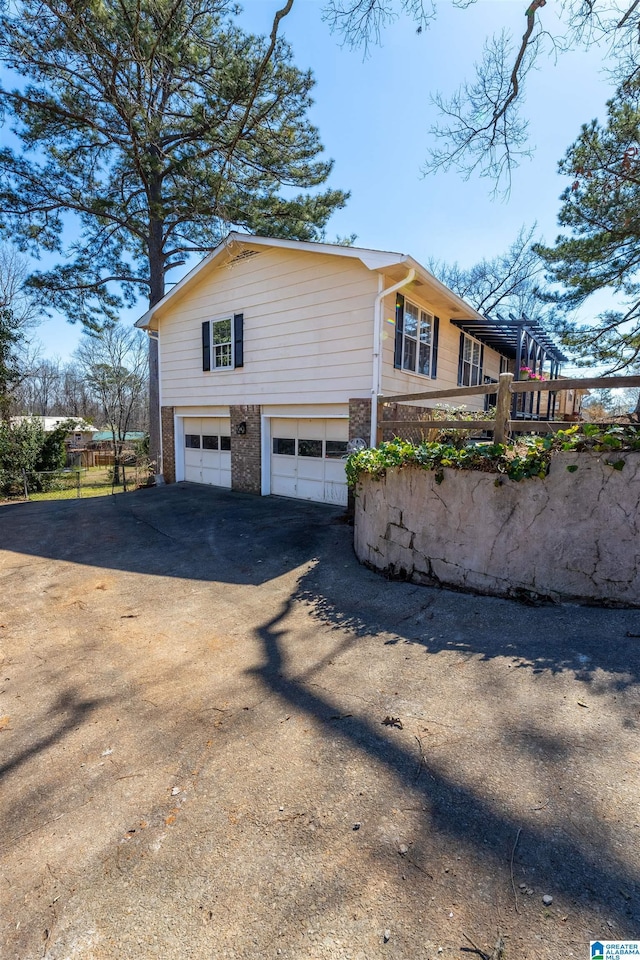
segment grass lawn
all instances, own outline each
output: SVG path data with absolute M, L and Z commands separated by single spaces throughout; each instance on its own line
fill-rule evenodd
M 121 484 L 112 488 L 111 484 L 85 484 L 81 481 L 80 498 L 84 498 L 110 495 L 125 492 Z M 29 494 L 29 501 L 35 501 L 77 499 L 78 497 L 77 487 L 76 486 L 66 489 L 44 492 L 33 492 Z M 131 485 L 127 489 L 133 489 L 135 485 Z
M 80 498 L 85 498 L 117 494 L 125 492 L 122 484 L 112 486 L 111 477 L 111 469 L 107 467 L 95 467 L 80 470 Z M 78 473 L 74 471 L 62 475 L 58 489 L 43 492 L 29 491 L 29 501 L 43 501 L 73 499 L 78 498 Z M 135 469 L 129 467 L 126 472 L 127 480 L 127 489 L 132 490 L 136 488 L 138 481 Z

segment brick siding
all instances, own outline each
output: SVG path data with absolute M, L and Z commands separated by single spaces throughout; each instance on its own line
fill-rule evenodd
M 369 444 L 371 433 L 371 401 L 367 399 L 350 399 L 349 404 L 349 439 L 362 438 Z M 397 402 L 384 407 L 384 419 L 403 420 L 428 420 L 433 418 L 433 408 L 404 405 Z M 394 426 L 383 429 L 383 440 L 390 440 L 397 436 L 416 442 L 420 441 L 425 433 L 420 427 L 408 427 Z
M 161 428 L 163 457 L 162 468 L 162 472 L 166 483 L 174 483 L 176 478 L 175 451 L 174 412 L 174 407 L 169 407 L 163 406 L 161 409 Z
M 231 430 L 231 456 L 232 490 L 257 494 L 261 494 L 261 407 L 257 405 L 230 406 Z M 238 435 L 237 428 L 242 423 L 246 424 L 246 433 Z
M 349 399 L 349 439 L 363 438 L 369 446 L 371 431 L 371 399 Z

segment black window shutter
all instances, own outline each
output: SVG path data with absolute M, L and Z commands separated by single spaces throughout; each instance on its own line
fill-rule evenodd
M 403 335 L 404 313 L 404 305 L 405 299 L 402 295 L 398 294 L 396 300 L 395 344 L 394 353 L 394 368 L 400 369 L 402 366 L 402 347 Z
M 460 338 L 459 357 L 458 380 L 458 385 L 463 385 L 463 364 L 465 335 L 461 331 Z
M 432 379 L 437 377 L 437 360 L 438 348 L 439 326 L 439 318 L 435 315 L 433 319 L 432 338 L 431 374 Z
M 210 321 L 204 321 L 202 324 L 202 355 L 203 371 L 207 371 L 211 370 L 211 326 Z
M 234 314 L 234 367 L 238 368 L 243 366 L 243 314 Z

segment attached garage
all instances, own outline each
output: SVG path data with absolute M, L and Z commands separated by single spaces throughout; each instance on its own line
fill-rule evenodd
M 184 479 L 187 481 L 231 488 L 231 443 L 230 418 L 216 417 L 185 417 L 183 424 L 184 446 Z
M 271 447 L 270 451 L 271 493 L 275 495 L 343 505 L 347 505 L 347 488 L 345 465 L 349 427 L 347 419 L 298 419 L 273 417 L 271 421 Z

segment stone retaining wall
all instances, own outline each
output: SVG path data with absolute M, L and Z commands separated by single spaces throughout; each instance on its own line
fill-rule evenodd
M 514 482 L 497 474 L 445 469 L 443 481 L 438 485 L 435 472 L 412 467 L 393 468 L 378 482 L 366 475 L 358 486 L 355 507 L 355 548 L 358 559 L 383 572 L 419 582 L 508 597 L 632 606 L 640 606 L 640 452 L 616 454 L 564 453 L 554 457 L 548 477 Z M 624 469 L 614 469 L 611 463 L 624 460 Z

